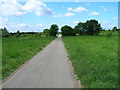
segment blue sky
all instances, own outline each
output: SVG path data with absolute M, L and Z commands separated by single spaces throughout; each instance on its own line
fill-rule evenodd
M 118 2 L 120 0 L 40 0 L 43 2 Z M 25 2 L 29 0 L 27 0 L 16 0 L 19 2 Z
M 69 25 L 73 27 L 79 22 L 85 22 L 86 20 L 95 19 L 99 21 L 100 24 L 101 22 L 102 27 L 106 29 L 110 29 L 114 27 L 114 26 L 118 26 L 118 3 L 116 2 L 42 2 L 38 0 L 30 0 L 26 2 L 17 2 L 16 0 L 12 0 L 12 2 L 5 0 L 8 2 L 4 2 L 6 1 L 4 0 L 0 4 L 3 5 L 1 10 L 5 10 L 0 12 L 3 14 L 0 14 L 0 21 L 2 21 L 2 23 L 0 23 L 0 28 L 6 27 L 9 31 L 10 32 L 15 32 L 18 30 L 22 31 L 20 32 L 29 31 L 38 31 L 40 32 L 44 30 L 42 29 L 49 28 L 50 28 L 50 25 L 53 24 L 57 24 L 59 27 L 60 28 L 64 25 Z M 5 4 L 9 7 L 4 7 L 5 5 Z

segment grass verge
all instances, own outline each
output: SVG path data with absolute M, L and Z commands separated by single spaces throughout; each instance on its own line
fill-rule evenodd
M 31 58 L 39 51 L 54 39 L 56 38 L 54 37 L 41 37 L 36 36 L 32 37 L 21 37 L 17 38 L 13 37 L 9 38 L 3 38 L 2 41 L 2 75 L 3 79 L 7 77 L 8 76 L 20 66 L 25 63 L 25 62 Z
M 75 73 L 77 74 L 84 88 L 117 88 L 118 86 L 118 36 L 113 36 L 109 38 L 108 38 L 104 36 L 77 36 L 75 37 L 63 37 L 63 40 L 69 56 L 68 56 L 71 61 L 74 68 Z

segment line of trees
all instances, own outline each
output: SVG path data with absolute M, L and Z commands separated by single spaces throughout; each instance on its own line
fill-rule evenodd
M 85 23 L 81 22 L 80 22 L 73 28 L 70 26 L 66 25 L 62 27 L 61 28 L 61 32 L 63 36 L 75 36 L 76 34 L 83 35 L 98 35 L 99 34 L 101 29 L 102 29 L 100 23 L 99 25 L 98 21 L 93 19 L 94 20 L 87 20 Z M 54 25 L 51 25 L 50 29 L 44 29 L 43 33 L 47 34 L 48 32 L 50 36 L 56 36 L 57 33 L 59 29 L 57 25 L 56 24 L 52 24 Z
M 71 27 L 67 25 L 66 25 L 62 27 L 61 30 L 63 36 L 75 36 L 76 34 L 75 30 Z
M 87 20 L 87 21 L 83 23 L 84 22 L 79 22 L 74 28 L 73 30 L 70 26 L 63 26 L 61 30 L 64 37 L 65 36 L 73 36 L 77 34 L 82 35 L 98 35 L 99 34 L 101 29 L 102 29 L 100 24 L 99 24 L 97 20 Z M 70 28 L 70 29 L 69 30 L 69 28 Z M 71 33 L 68 33 L 69 32 Z
M 85 23 L 79 22 L 77 26 L 75 26 L 75 31 L 76 29 L 78 34 L 79 33 L 81 35 L 87 34 L 88 35 L 98 35 L 99 34 L 101 29 L 102 29 L 100 24 L 99 24 L 97 20 L 87 20 Z M 78 27 L 78 28 L 77 29 L 77 27 Z
M 17 32 L 12 33 L 8 32 L 8 31 L 5 27 L 1 29 L 0 30 L 0 37 L 10 37 L 15 36 L 13 37 L 18 37 L 23 36 L 21 37 L 34 36 L 41 36 L 43 34 L 40 32 L 20 32 L 18 29 Z
M 43 32 L 45 35 L 56 36 L 56 34 L 57 34 L 59 29 L 58 26 L 59 25 L 53 24 L 52 24 L 50 28 L 51 29 L 44 29 Z
M 76 36 L 76 34 L 83 35 L 97 35 L 101 32 L 99 31 L 106 31 L 103 29 L 102 28 L 100 24 L 97 20 L 93 19 L 94 20 L 87 20 L 87 21 L 83 23 L 84 22 L 80 22 L 73 28 L 70 26 L 66 25 L 62 27 L 61 28 L 61 32 L 63 36 Z M 41 32 L 39 35 L 42 35 L 46 37 L 47 36 L 56 36 L 56 34 L 57 34 L 59 29 L 58 25 L 54 24 L 53 23 L 50 27 L 50 29 L 44 29 L 42 34 Z M 30 32 L 20 33 L 19 30 L 15 33 L 9 33 L 7 29 L 5 28 L 1 29 L 0 30 L 2 33 L 3 34 L 0 33 L 1 36 L 4 37 L 8 37 L 13 35 L 17 37 L 18 37 L 22 34 L 36 34 L 36 32 Z M 120 31 L 120 29 L 117 29 L 117 27 L 115 27 L 110 31 L 114 31 L 112 32 L 116 31 Z

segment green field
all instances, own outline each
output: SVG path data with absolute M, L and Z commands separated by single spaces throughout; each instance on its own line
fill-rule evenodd
M 109 38 L 108 38 L 105 36 L 87 36 L 63 37 L 63 40 L 68 53 L 68 56 L 71 61 L 74 68 L 74 70 L 80 80 L 83 87 L 84 88 L 117 88 L 118 86 L 118 36 L 116 35 L 114 35 Z
M 12 73 L 17 68 L 31 58 L 39 51 L 54 39 L 56 38 L 54 37 L 43 37 L 36 36 L 32 37 L 23 37 L 15 38 L 17 37 L 3 38 L 2 41 L 2 75 L 3 79 Z

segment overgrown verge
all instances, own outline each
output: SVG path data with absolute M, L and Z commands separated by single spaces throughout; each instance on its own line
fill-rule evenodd
M 20 66 L 25 63 L 25 62 L 31 58 L 39 51 L 54 39 L 56 38 L 54 37 L 50 37 L 52 36 L 47 37 L 43 37 L 36 36 L 32 37 L 20 37 L 18 38 L 14 37 L 6 38 L 2 38 L 2 75 L 3 79 L 7 77 L 8 76 Z
M 118 86 L 118 36 L 115 35 L 110 38 L 108 38 L 104 36 L 79 36 L 73 37 L 67 36 L 69 37 L 63 37 L 63 40 L 68 53 L 70 59 L 74 68 L 74 72 L 76 73 L 80 80 L 84 88 L 117 88 Z

